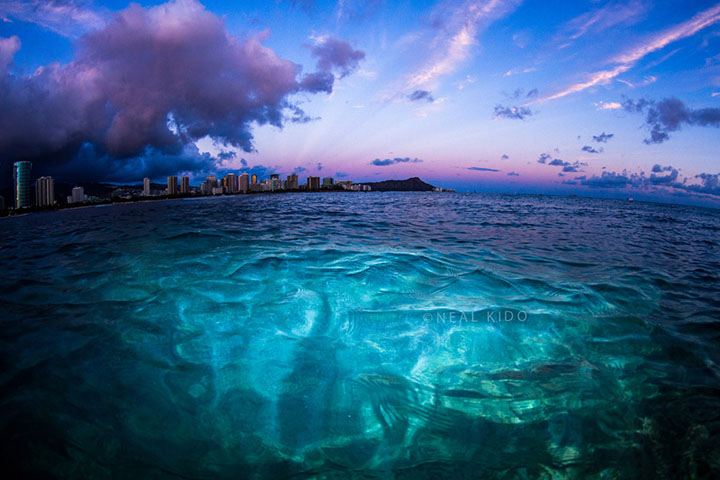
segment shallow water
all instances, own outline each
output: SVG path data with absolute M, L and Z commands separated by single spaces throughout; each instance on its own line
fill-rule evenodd
M 668 478 L 717 476 L 720 466 L 720 212 L 707 209 L 586 199 L 461 194 L 341 193 L 260 195 L 139 203 L 0 219 L 0 331 L 2 464 L 17 475 L 76 478 L 184 478 L 305 477 L 466 478 Z

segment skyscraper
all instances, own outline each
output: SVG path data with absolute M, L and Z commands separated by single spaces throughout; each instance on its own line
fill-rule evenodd
M 299 188 L 298 175 L 293 173 L 287 176 L 286 184 L 286 188 L 289 190 L 298 190 Z
M 307 179 L 307 190 L 319 190 L 320 188 L 320 177 L 313 176 L 309 176 Z
M 84 193 L 84 187 L 73 187 L 72 191 L 71 196 L 68 196 L 68 203 L 83 203 L 88 199 Z
M 217 181 L 216 176 L 212 175 L 206 176 L 206 181 L 201 184 L 201 193 L 208 195 L 213 193 L 213 189 L 217 186 Z
M 331 188 L 334 184 L 334 179 L 331 177 L 325 177 L 324 179 L 323 177 L 322 184 L 323 188 Z
M 237 182 L 236 175 L 233 173 L 229 173 L 225 176 L 226 190 L 229 193 L 233 193 L 237 192 Z
M 270 177 L 270 190 L 272 191 L 276 191 L 281 189 L 281 184 L 279 174 L 271 174 Z
M 238 181 L 238 190 L 243 193 L 247 193 L 248 189 L 248 178 L 249 178 L 247 173 L 244 173 L 239 176 Z
M 151 182 L 149 178 L 146 176 L 143 180 L 143 196 L 150 196 L 151 194 Z
M 257 183 L 257 176 L 256 174 L 252 174 L 251 177 L 251 185 L 256 185 Z
M 30 161 L 19 161 L 14 163 L 13 174 L 14 202 L 16 209 L 31 207 L 31 171 L 32 165 Z
M 190 189 L 189 176 L 183 176 L 181 180 L 180 192 L 184 194 L 186 194 L 190 193 Z
M 54 182 L 53 177 L 45 176 L 37 179 L 35 185 L 35 206 L 42 207 L 51 206 L 55 204 L 54 191 Z
M 166 191 L 167 195 L 176 195 L 177 193 L 177 176 L 168 176 L 167 179 L 167 187 Z

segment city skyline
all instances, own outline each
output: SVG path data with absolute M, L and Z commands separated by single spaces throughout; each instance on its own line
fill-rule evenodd
M 167 176 L 165 188 L 154 188 L 152 178 L 144 177 L 140 186 L 134 185 L 116 185 L 116 189 L 108 195 L 98 197 L 85 195 L 84 186 L 74 186 L 64 202 L 55 191 L 55 179 L 49 175 L 35 178 L 32 172 L 32 162 L 24 160 L 13 163 L 13 174 L 12 197 L 9 205 L 5 205 L 5 198 L 0 194 L 0 213 L 24 213 L 32 209 L 50 209 L 87 204 L 113 202 L 117 196 L 123 201 L 154 198 L 167 198 L 198 195 L 206 196 L 257 193 L 284 192 L 352 191 L 371 191 L 370 184 L 356 183 L 348 179 L 336 180 L 332 177 L 307 176 L 305 183 L 300 184 L 296 173 L 288 174 L 285 180 L 281 180 L 280 175 L 273 173 L 267 178 L 262 178 L 254 174 L 228 172 L 220 178 L 216 175 L 209 175 L 197 186 L 192 186 L 189 175 L 180 176 L 174 175 Z M 437 192 L 445 189 L 432 187 Z
M 384 2 L 246 2 L 239 10 L 218 1 L 140 2 L 132 7 L 125 1 L 10 2 L 0 4 L 0 73 L 6 94 L 0 101 L 0 149 L 6 186 L 11 181 L 9 164 L 30 159 L 38 176 L 131 184 L 146 176 L 156 180 L 187 173 L 195 184 L 211 173 L 246 173 L 266 178 L 273 174 L 356 179 L 361 182 L 418 176 L 433 184 L 462 191 L 568 194 L 621 197 L 720 206 L 717 128 L 720 124 L 720 3 L 703 1 L 681 4 L 667 1 L 571 2 L 551 12 L 539 1 Z M 142 57 L 137 56 L 149 40 L 159 47 Z M 34 90 L 46 91 L 45 97 L 22 94 Z M 161 66 L 148 74 L 147 65 Z

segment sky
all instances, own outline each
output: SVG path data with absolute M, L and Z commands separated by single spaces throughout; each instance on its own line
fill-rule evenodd
M 548 2 L 531 0 L 386 1 L 382 0 L 149 1 L 97 0 L 0 0 L 0 158 L 5 176 L 14 160 L 32 160 L 34 173 L 74 181 L 140 182 L 145 175 L 160 181 L 167 175 L 190 174 L 195 182 L 207 175 L 226 171 L 312 175 L 365 182 L 418 176 L 437 186 L 466 191 L 592 195 L 720 206 L 720 3 L 711 1 L 583 0 Z

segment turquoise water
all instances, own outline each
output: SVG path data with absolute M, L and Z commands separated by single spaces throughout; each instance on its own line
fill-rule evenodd
M 0 220 L 0 328 L 2 464 L 16 475 L 71 478 L 579 478 L 651 478 L 714 477 L 720 470 L 720 213 L 714 210 L 588 199 L 416 193 L 260 195 L 154 202 L 30 215 Z

